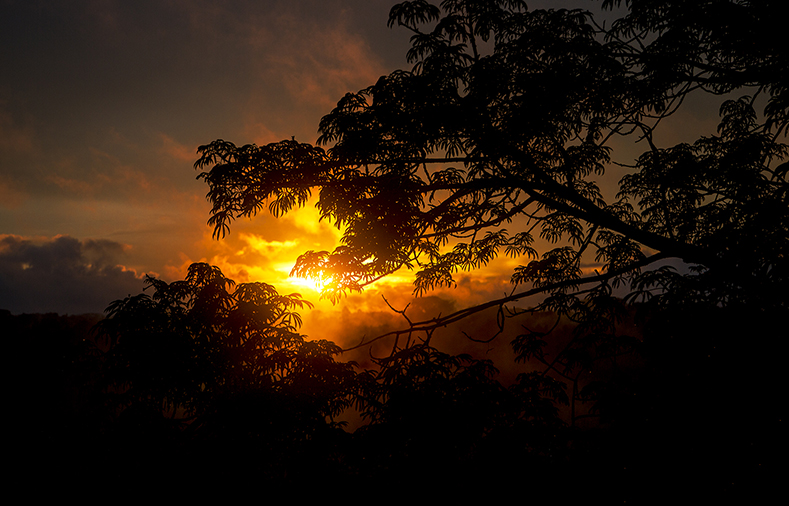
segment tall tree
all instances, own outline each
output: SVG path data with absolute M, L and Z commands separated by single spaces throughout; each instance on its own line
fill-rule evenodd
M 764 414 L 777 379 L 776 358 L 744 336 L 769 336 L 786 317 L 789 246 L 789 188 L 786 137 L 789 126 L 789 59 L 775 0 L 741 0 L 605 0 L 601 5 L 621 15 L 607 26 L 584 10 L 530 10 L 519 0 L 444 0 L 438 5 L 416 0 L 394 5 L 388 21 L 411 32 L 410 70 L 397 70 L 357 93 L 347 93 L 320 122 L 318 147 L 289 140 L 263 146 L 234 144 L 220 140 L 200 147 L 196 167 L 207 184 L 215 237 L 224 237 L 234 219 L 268 209 L 277 217 L 305 203 L 316 190 L 321 217 L 343 228 L 342 245 L 333 251 L 308 251 L 299 258 L 293 273 L 320 278 L 330 299 L 363 287 L 403 267 L 415 270 L 414 292 L 418 295 L 436 287 L 454 285 L 457 271 L 478 269 L 502 253 L 523 260 L 513 271 L 511 295 L 407 327 L 393 336 L 424 331 L 427 346 L 433 330 L 484 309 L 498 307 L 539 293 L 547 296 L 537 307 L 553 310 L 579 324 L 564 352 L 547 357 L 545 335 L 527 330 L 512 343 L 519 359 L 542 364 L 542 374 L 567 381 L 571 401 L 592 400 L 618 423 L 634 419 L 642 436 L 659 427 L 665 433 L 642 444 L 676 448 L 680 439 L 711 458 L 710 481 L 722 468 L 757 465 L 743 450 L 769 445 L 748 416 L 758 411 L 760 423 L 777 424 L 781 418 Z M 676 112 L 701 95 L 720 98 L 720 122 L 716 132 L 698 132 L 697 140 L 663 147 L 658 135 Z M 641 375 L 584 385 L 580 378 L 595 364 L 637 349 L 649 360 Z M 624 302 L 639 303 L 652 323 L 644 329 L 644 341 L 617 335 L 616 322 L 628 309 L 612 292 L 619 286 L 629 290 Z M 626 169 L 615 198 L 605 198 L 599 183 L 614 162 Z M 715 441 L 744 423 L 733 452 L 724 457 Z M 713 413 L 737 399 L 742 402 L 731 424 L 721 425 Z M 644 153 L 628 161 L 613 148 L 638 141 Z M 727 372 L 746 363 L 746 382 Z M 536 251 L 537 236 L 555 245 L 546 251 Z M 583 274 L 583 262 L 598 264 L 594 274 Z M 624 438 L 618 448 L 626 453 L 636 446 Z M 705 392 L 704 402 L 690 392 Z M 675 420 L 696 420 L 686 427 Z M 674 267 L 657 263 L 673 259 Z
M 708 298 L 747 300 L 785 307 L 784 299 L 775 296 L 786 278 L 787 212 L 786 146 L 779 142 L 787 130 L 787 57 L 769 1 L 746 2 L 723 0 L 690 4 L 671 0 L 624 2 L 629 10 L 607 29 L 597 25 L 589 12 L 577 10 L 527 10 L 524 1 L 442 1 L 440 7 L 418 0 L 394 5 L 388 21 L 412 32 L 411 70 L 395 71 L 364 90 L 346 94 L 320 124 L 319 148 L 292 140 L 261 146 L 238 146 L 222 140 L 201 147 L 196 167 L 211 169 L 199 175 L 208 183 L 215 236 L 223 237 L 236 217 L 253 215 L 267 207 L 277 217 L 306 202 L 316 190 L 321 217 L 345 228 L 341 246 L 333 251 L 307 252 L 299 258 L 293 273 L 322 279 L 329 298 L 359 289 L 403 267 L 415 269 L 415 294 L 453 284 L 456 271 L 476 269 L 502 253 L 527 261 L 512 274 L 513 294 L 492 304 L 516 300 L 537 291 L 569 295 L 582 286 L 631 282 L 643 298 L 679 283 L 676 273 L 638 275 L 645 266 L 672 257 L 696 267 L 686 282 L 700 283 Z M 686 97 L 705 92 L 723 96 L 719 131 L 691 143 L 659 148 L 653 137 L 663 120 L 677 111 Z M 630 136 L 642 140 L 648 150 L 631 163 L 615 200 L 604 199 L 597 181 L 612 162 L 612 145 L 617 138 Z M 580 262 L 592 258 L 600 264 L 597 275 L 582 277 Z M 557 246 L 540 254 L 533 247 L 536 234 Z M 768 101 L 761 115 L 753 109 L 761 96 Z M 605 1 L 603 7 L 621 6 L 619 1 Z

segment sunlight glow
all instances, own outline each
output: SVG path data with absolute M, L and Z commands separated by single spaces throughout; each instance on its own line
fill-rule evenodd
M 315 293 L 320 294 L 322 291 L 325 284 L 322 280 L 318 279 L 297 277 L 298 276 L 290 276 L 287 281 L 287 283 L 295 286 L 305 288 L 315 292 Z
M 299 245 L 299 240 L 279 241 L 267 241 L 261 235 L 247 233 L 243 233 L 238 235 L 252 250 L 257 252 L 266 256 L 275 256 L 283 250 L 286 250 L 294 248 Z M 239 254 L 243 254 L 243 250 L 238 253 Z

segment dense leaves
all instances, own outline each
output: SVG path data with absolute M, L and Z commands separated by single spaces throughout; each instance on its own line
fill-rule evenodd
M 435 467 L 434 475 L 450 478 L 458 473 L 488 472 L 489 459 L 507 455 L 521 460 L 512 470 L 541 465 L 543 474 L 563 462 L 567 432 L 553 401 L 568 403 L 560 383 L 536 373 L 522 374 L 511 387 L 500 382 L 491 361 L 442 352 L 425 342 L 376 361 L 371 369 L 360 372 L 353 362 L 336 362 L 337 346 L 329 341 L 311 341 L 296 332 L 300 321 L 295 310 L 310 306 L 298 294 L 282 295 L 265 283 L 236 284 L 214 266 L 193 263 L 184 280 L 170 283 L 149 276 L 145 283 L 152 292 L 114 301 L 91 335 L 87 325 L 75 336 L 54 325 L 55 314 L 39 320 L 0 314 L 15 341 L 44 346 L 50 353 L 21 354 L 45 359 L 45 369 L 25 393 L 33 407 L 48 402 L 25 414 L 38 422 L 25 431 L 54 468 L 67 461 L 76 464 L 58 471 L 56 482 L 94 480 L 99 489 L 134 486 L 138 492 L 173 486 L 206 487 L 237 480 L 243 490 L 262 485 L 282 487 L 305 481 L 314 486 L 335 484 L 338 479 L 409 475 L 416 461 Z M 342 431 L 340 419 L 352 406 L 364 422 L 353 434 Z M 45 420 L 59 419 L 57 428 Z
M 105 361 L 105 379 L 110 405 L 122 416 L 145 413 L 167 417 L 174 423 L 206 437 L 260 438 L 295 445 L 315 432 L 330 427 L 326 421 L 338 415 L 349 405 L 355 379 L 353 364 L 337 362 L 333 358 L 341 349 L 329 341 L 309 341 L 296 332 L 302 320 L 294 310 L 311 306 L 297 294 L 279 295 L 272 286 L 262 283 L 236 284 L 223 276 L 218 268 L 204 264 L 192 264 L 185 280 L 169 283 L 149 277 L 146 282 L 153 292 L 115 301 L 108 309 L 108 316 L 98 326 L 99 337 L 109 346 Z
M 258 147 L 217 141 L 201 148 L 196 167 L 211 169 L 199 175 L 209 183 L 215 233 L 225 235 L 234 217 L 258 213 L 266 201 L 276 216 L 306 201 L 312 191 L 318 191 L 320 215 L 344 229 L 341 246 L 333 252 L 310 252 L 301 257 L 293 273 L 323 278 L 327 296 L 336 299 L 402 267 L 415 269 L 415 294 L 453 284 L 456 271 L 480 268 L 503 252 L 516 258 L 536 256 L 533 233 L 559 247 L 514 270 L 513 283 L 533 282 L 545 289 L 578 277 L 582 263 L 597 262 L 598 272 L 621 283 L 623 272 L 637 276 L 644 264 L 673 257 L 743 293 L 773 293 L 783 281 L 787 219 L 786 146 L 778 141 L 787 128 L 785 90 L 787 67 L 785 45 L 778 42 L 771 2 L 676 2 L 666 0 L 625 2 L 629 11 L 606 29 L 595 23 L 590 13 L 579 10 L 528 10 L 523 2 L 441 2 L 440 8 L 423 1 L 398 3 L 391 11 L 389 22 L 412 32 L 411 70 L 396 71 L 358 93 L 348 93 L 321 122 L 319 143 L 329 150 L 289 141 Z M 704 92 L 727 95 L 722 102 L 720 128 L 692 143 L 659 148 L 653 140 L 662 120 L 676 111 L 685 99 Z M 605 200 L 599 187 L 617 138 L 640 138 L 648 148 L 622 180 L 616 201 Z M 762 96 L 768 101 L 760 115 L 755 108 Z
M 529 10 L 523 1 L 441 1 L 436 5 L 422 0 L 402 2 L 391 9 L 389 23 L 411 33 L 410 70 L 397 70 L 361 91 L 346 94 L 320 122 L 317 147 L 291 141 L 239 148 L 222 140 L 200 147 L 196 166 L 208 184 L 215 232 L 222 236 L 236 217 L 254 215 L 267 201 L 276 215 L 301 203 L 315 190 L 321 217 L 343 229 L 342 245 L 332 252 L 307 252 L 299 258 L 293 273 L 321 278 L 332 301 L 402 268 L 414 270 L 414 294 L 454 285 L 458 271 L 478 269 L 504 253 L 518 261 L 511 274 L 512 292 L 498 299 L 421 322 L 407 321 L 407 327 L 378 337 L 394 339 L 391 366 L 425 360 L 436 371 L 455 371 L 427 352 L 433 332 L 478 312 L 497 309 L 493 336 L 466 336 L 486 342 L 504 332 L 504 320 L 544 309 L 557 316 L 555 328 L 569 326 L 570 338 L 558 338 L 555 330 L 527 328 L 510 343 L 517 359 L 538 372 L 521 378 L 526 399 L 569 403 L 564 418 L 573 426 L 589 416 L 650 431 L 664 422 L 671 436 L 655 438 L 668 448 L 688 439 L 669 418 L 691 399 L 711 413 L 743 388 L 766 392 L 775 381 L 776 357 L 756 358 L 758 345 L 745 342 L 786 320 L 789 246 L 789 187 L 787 153 L 789 59 L 778 12 L 781 2 L 766 0 L 605 0 L 601 4 L 616 19 L 603 23 L 587 10 Z M 665 145 L 665 132 L 680 111 L 716 101 L 720 105 L 718 130 L 693 132 L 680 143 Z M 709 383 L 739 354 L 747 357 L 748 387 L 715 388 Z M 760 445 L 743 437 L 732 443 L 733 455 L 715 462 L 755 462 L 740 453 Z M 719 422 L 693 409 L 698 426 L 718 427 Z M 688 393 L 701 386 L 712 392 L 702 402 Z M 614 163 L 624 175 L 618 182 L 608 176 Z M 694 351 L 692 361 L 679 360 L 685 346 Z M 754 322 L 749 333 L 740 322 Z M 367 394 L 370 403 L 384 395 Z

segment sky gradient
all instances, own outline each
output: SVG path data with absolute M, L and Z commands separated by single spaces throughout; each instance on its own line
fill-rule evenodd
M 407 68 L 408 32 L 385 27 L 392 0 L 209 1 L 205 0 L 80 0 L 76 1 L 0 0 L 0 203 L 0 308 L 16 313 L 33 312 L 85 313 L 102 311 L 112 300 L 140 292 L 145 272 L 169 281 L 182 278 L 190 262 L 209 261 L 235 281 L 265 281 L 285 293 L 299 291 L 315 303 L 318 297 L 309 285 L 287 276 L 299 253 L 333 248 L 340 234 L 327 223 L 318 223 L 316 210 L 307 208 L 278 220 L 267 214 L 235 222 L 229 238 L 212 240 L 205 186 L 192 167 L 198 146 L 220 138 L 239 144 L 273 142 L 294 137 L 301 142 L 315 142 L 320 118 L 348 91 L 362 89 L 396 68 Z M 306 320 L 305 332 L 335 333 L 351 320 L 374 322 L 362 334 L 374 333 L 376 326 L 393 318 L 380 295 L 401 308 L 411 301 L 408 273 L 385 280 L 363 295 L 355 295 L 334 306 L 324 300 Z M 504 295 L 515 260 L 501 258 L 485 271 L 459 275 L 457 290 L 437 292 L 411 306 L 414 312 L 445 311 Z M 714 126 L 715 117 L 692 109 L 678 122 L 694 131 Z M 598 2 L 530 2 L 528 6 L 597 6 Z
M 107 302 L 143 287 L 137 278 L 145 272 L 176 280 L 191 261 L 228 259 L 230 265 L 250 265 L 246 275 L 262 280 L 271 268 L 285 275 L 302 248 L 332 248 L 335 235 L 328 227 L 294 218 L 306 228 L 293 238 L 294 217 L 278 221 L 264 215 L 250 223 L 239 223 L 230 239 L 220 244 L 210 238 L 205 184 L 195 180 L 196 147 L 222 137 L 240 144 L 273 142 L 293 136 L 306 143 L 316 140 L 318 121 L 346 91 L 362 88 L 396 67 L 408 39 L 385 28 L 389 2 L 152 1 L 130 2 L 97 0 L 71 2 L 5 1 L 1 3 L 0 156 L 0 280 L 4 294 L 0 306 L 19 312 L 42 311 L 75 312 L 103 310 Z M 67 277 L 47 290 L 47 273 L 64 271 L 64 262 L 80 280 L 116 293 L 104 302 L 83 298 Z M 244 282 L 244 268 L 232 269 L 226 273 Z M 107 265 L 120 270 L 114 278 L 108 278 Z M 68 304 L 54 292 L 71 292 Z M 97 250 L 104 264 L 90 260 Z

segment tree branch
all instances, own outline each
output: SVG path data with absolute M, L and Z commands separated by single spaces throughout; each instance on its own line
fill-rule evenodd
M 658 253 L 640 261 L 630 264 L 626 267 L 607 273 L 579 279 L 566 280 L 542 287 L 535 288 L 490 301 L 455 312 L 446 316 L 413 323 L 408 328 L 389 332 L 376 337 L 368 341 L 363 340 L 359 344 L 343 349 L 343 352 L 350 351 L 369 345 L 375 342 L 388 337 L 397 337 L 401 335 L 424 331 L 432 331 L 438 328 L 443 327 L 490 308 L 498 306 L 530 296 L 554 290 L 578 285 L 605 281 L 628 273 L 657 261 L 672 257 L 672 255 Z

